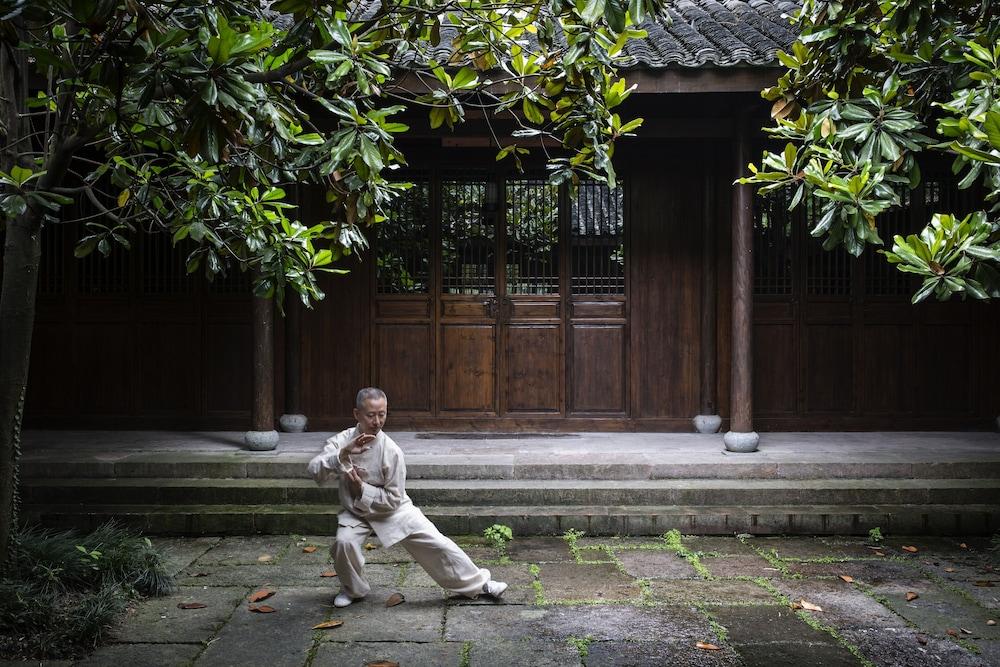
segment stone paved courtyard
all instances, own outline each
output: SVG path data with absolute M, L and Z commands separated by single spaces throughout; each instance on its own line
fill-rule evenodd
M 338 585 L 328 553 L 332 538 L 295 536 L 156 538 L 155 543 L 167 551 L 180 588 L 173 596 L 142 602 L 114 633 L 114 641 L 75 665 L 193 665 L 358 666 L 380 661 L 419 666 L 708 665 L 914 665 L 1000 665 L 1000 589 L 1000 555 L 985 538 L 888 538 L 875 548 L 859 538 L 682 537 L 675 534 L 664 538 L 593 538 L 582 536 L 513 539 L 505 557 L 474 536 L 457 538 L 475 560 L 511 586 L 501 602 L 450 598 L 398 547 L 384 549 L 371 542 L 367 570 L 374 587 L 370 597 L 343 610 L 331 606 Z M 275 609 L 269 613 L 250 612 L 249 595 L 266 587 L 276 593 L 259 604 Z M 313 630 L 314 625 L 331 620 L 344 621 L 338 628 Z M 385 601 L 398 591 L 406 600 L 390 608 Z M 201 608 L 181 609 L 183 603 L 201 603 Z

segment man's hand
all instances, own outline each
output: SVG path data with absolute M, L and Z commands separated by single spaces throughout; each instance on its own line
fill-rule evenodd
M 363 481 L 360 476 L 356 468 L 349 470 L 346 474 L 347 477 L 351 493 L 354 498 L 360 498 L 362 495 L 362 485 Z
M 365 451 L 369 448 L 371 443 L 375 440 L 376 436 L 371 434 L 362 433 L 349 443 L 344 445 L 344 446 L 341 450 L 341 456 L 353 454 L 359 454 Z

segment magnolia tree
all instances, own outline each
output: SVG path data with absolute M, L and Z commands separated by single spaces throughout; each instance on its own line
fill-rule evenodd
M 905 0 L 824 2 L 805 0 L 795 19 L 801 38 L 778 58 L 788 71 L 762 95 L 772 102 L 771 114 L 776 124 L 768 133 L 787 142 L 782 152 L 765 152 L 760 166 L 750 165 L 751 174 L 739 182 L 761 184 L 761 193 L 792 187 L 791 208 L 812 196 L 821 214 L 811 234 L 822 239 L 824 249 L 841 247 L 859 256 L 867 244 L 883 245 L 878 229 L 878 215 L 900 204 L 900 191 L 920 183 L 919 157 L 924 152 L 943 153 L 953 158 L 952 167 L 960 188 L 981 187 L 984 194 L 977 211 L 960 218 L 955 211 L 931 211 L 925 228 L 917 235 L 895 237 L 886 258 L 903 270 L 924 278 L 912 301 L 917 302 L 933 295 L 942 300 L 959 294 L 981 299 L 1000 297 L 1000 230 L 997 197 L 1000 192 L 1000 24 L 995 3 L 954 0 Z
M 640 119 L 624 121 L 613 111 L 631 92 L 616 74 L 616 60 L 646 14 L 660 12 L 662 0 L 369 0 L 354 1 L 282 0 L 277 2 L 180 0 L 0 0 L 0 183 L 0 207 L 5 233 L 0 331 L 0 558 L 6 557 L 16 514 L 16 466 L 43 226 L 72 224 L 77 230 L 76 256 L 127 250 L 137 233 L 161 232 L 197 244 L 186 259 L 188 270 L 215 275 L 234 263 L 254 271 L 256 295 L 280 297 L 289 290 L 307 302 L 323 297 L 316 276 L 364 245 L 363 227 L 383 221 L 387 204 L 409 185 L 392 179 L 392 170 L 407 163 L 395 140 L 409 129 L 397 120 L 406 109 L 423 108 L 432 128 L 455 125 L 474 113 L 490 125 L 500 158 L 520 159 L 534 141 L 540 150 L 556 142 L 568 150 L 547 157 L 554 181 L 576 180 L 582 175 L 614 183 L 613 141 L 639 126 Z M 323 187 L 328 207 L 322 220 L 301 221 L 285 192 L 296 182 Z M 74 219 L 66 205 L 86 201 L 87 217 Z

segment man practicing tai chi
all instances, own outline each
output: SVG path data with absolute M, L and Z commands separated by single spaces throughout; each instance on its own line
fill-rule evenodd
M 476 566 L 464 551 L 440 532 L 412 502 L 405 492 L 406 471 L 402 452 L 396 443 L 382 431 L 387 415 L 387 397 L 381 389 L 365 388 L 358 392 L 353 413 L 358 425 L 328 439 L 322 453 L 312 459 L 307 470 L 319 484 L 333 475 L 339 476 L 340 503 L 344 510 L 339 514 L 336 541 L 332 548 L 336 568 L 342 587 L 334 601 L 335 607 L 345 607 L 368 594 L 370 586 L 363 574 L 364 559 L 363 544 L 373 530 L 385 548 L 399 542 L 436 582 L 446 590 L 473 598 L 483 593 L 499 599 L 507 587 L 506 583 L 491 580 L 490 571 Z

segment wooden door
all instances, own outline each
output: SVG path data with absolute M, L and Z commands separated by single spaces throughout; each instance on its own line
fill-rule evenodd
M 485 175 L 444 176 L 440 184 L 440 269 L 438 366 L 440 379 L 439 394 L 439 413 L 444 416 L 494 416 L 498 414 L 497 387 L 497 317 L 499 312 L 497 293 L 498 198 L 496 181 Z
M 505 414 L 559 414 L 563 408 L 564 349 L 562 331 L 562 286 L 560 260 L 560 189 L 542 179 L 510 179 L 505 182 L 503 282 L 500 301 L 502 388 L 502 409 Z

